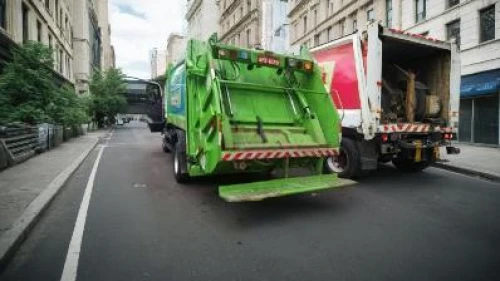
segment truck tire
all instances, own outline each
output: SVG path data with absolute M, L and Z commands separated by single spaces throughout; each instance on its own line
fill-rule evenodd
M 399 170 L 405 172 L 420 172 L 430 166 L 430 162 L 426 161 L 420 162 L 415 162 L 410 159 L 399 159 L 397 158 L 392 161 L 395 167 Z
M 176 141 L 174 146 L 173 157 L 173 166 L 174 174 L 175 178 L 178 183 L 183 183 L 188 181 L 189 177 L 187 170 L 186 147 L 186 143 L 185 132 L 178 130 L 176 133 Z
M 361 161 L 359 151 L 354 140 L 344 137 L 342 139 L 341 146 L 339 152 L 339 156 L 333 157 L 328 158 L 325 162 L 325 171 L 328 173 L 337 173 L 339 177 L 346 178 L 355 178 L 363 176 L 361 169 Z
M 170 153 L 171 151 L 167 142 L 166 136 L 163 136 L 162 139 L 162 150 L 166 153 Z

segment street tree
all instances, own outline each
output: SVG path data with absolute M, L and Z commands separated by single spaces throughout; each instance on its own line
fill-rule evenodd
M 6 124 L 16 122 L 31 124 L 44 122 L 57 123 L 65 125 L 79 125 L 88 121 L 88 117 L 85 102 L 79 99 L 72 86 L 68 85 L 58 86 L 55 82 L 55 74 L 53 70 L 54 63 L 52 49 L 38 42 L 28 42 L 13 50 L 13 60 L 6 65 L 5 70 L 0 77 L 0 123 Z
M 125 97 L 126 85 L 123 74 L 120 69 L 111 68 L 103 71 L 94 71 L 89 87 L 90 93 L 90 111 L 95 122 L 101 127 L 106 123 L 111 124 L 115 122 L 115 117 L 118 113 L 123 112 L 127 104 L 127 101 Z

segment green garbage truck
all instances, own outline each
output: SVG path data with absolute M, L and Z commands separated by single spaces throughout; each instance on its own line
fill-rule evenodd
M 268 198 L 342 187 L 353 184 L 351 180 L 339 179 L 336 174 L 323 174 L 323 163 L 326 158 L 339 154 L 340 121 L 335 107 L 323 83 L 321 71 L 305 48 L 300 56 L 288 56 L 262 50 L 247 49 L 221 44 L 215 34 L 207 41 L 189 40 L 185 60 L 169 69 L 163 97 L 164 119 L 158 122 L 150 122 L 151 131 L 161 131 L 163 136 L 163 150 L 173 154 L 173 171 L 177 182 L 185 182 L 194 177 L 225 174 L 258 173 L 269 175 L 269 180 L 220 186 L 218 195 L 228 202 L 256 201 Z

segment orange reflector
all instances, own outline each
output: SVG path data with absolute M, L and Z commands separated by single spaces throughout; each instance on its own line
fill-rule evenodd
M 307 71 L 311 71 L 313 68 L 313 63 L 311 62 L 304 62 L 304 69 Z

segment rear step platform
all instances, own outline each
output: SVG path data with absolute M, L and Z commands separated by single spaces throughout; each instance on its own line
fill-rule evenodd
M 340 188 L 350 186 L 356 184 L 356 182 L 351 180 L 338 178 L 337 174 L 327 174 L 325 175 L 321 175 L 305 177 L 287 178 L 258 182 L 220 186 L 219 189 L 219 196 L 226 201 L 231 202 L 258 201 L 268 198 L 285 196 L 289 195 L 319 191 L 335 188 Z

